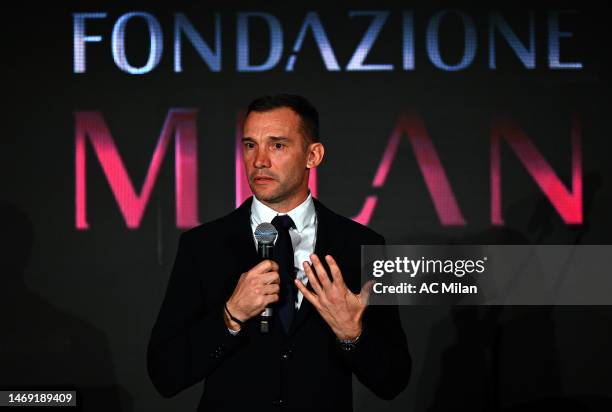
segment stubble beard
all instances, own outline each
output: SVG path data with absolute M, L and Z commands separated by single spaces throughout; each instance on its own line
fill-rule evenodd
M 258 200 L 265 202 L 269 204 L 278 204 L 283 202 L 288 199 L 294 194 L 298 192 L 300 184 L 299 183 L 291 184 L 288 182 L 281 182 L 277 179 L 278 185 L 272 192 L 266 194 L 266 192 L 258 191 L 253 183 L 251 186 L 252 193 L 254 193 Z

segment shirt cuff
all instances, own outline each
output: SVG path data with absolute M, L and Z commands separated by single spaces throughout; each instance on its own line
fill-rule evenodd
M 239 332 L 240 334 L 241 329 L 235 330 L 233 330 L 229 328 L 227 328 L 228 331 L 231 335 L 236 336 Z

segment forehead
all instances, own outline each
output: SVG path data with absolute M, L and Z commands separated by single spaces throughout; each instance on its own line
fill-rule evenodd
M 301 119 L 294 111 L 289 108 L 284 107 L 262 112 L 251 112 L 245 120 L 243 133 L 245 137 L 257 137 L 278 136 L 289 137 L 301 135 Z

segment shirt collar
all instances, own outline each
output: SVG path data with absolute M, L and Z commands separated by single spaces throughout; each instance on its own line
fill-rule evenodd
M 311 193 L 309 193 L 308 197 L 299 205 L 287 213 L 280 213 L 265 205 L 254 196 L 251 208 L 251 216 L 255 223 L 258 224 L 264 222 L 271 222 L 274 217 L 278 215 L 289 215 L 294 222 L 298 232 L 302 232 L 305 227 L 311 223 L 315 216 L 316 212 L 312 198 Z

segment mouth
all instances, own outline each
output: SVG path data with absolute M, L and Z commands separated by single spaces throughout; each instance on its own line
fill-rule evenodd
M 253 178 L 253 182 L 257 184 L 264 184 L 269 183 L 276 180 L 268 176 L 257 176 Z

